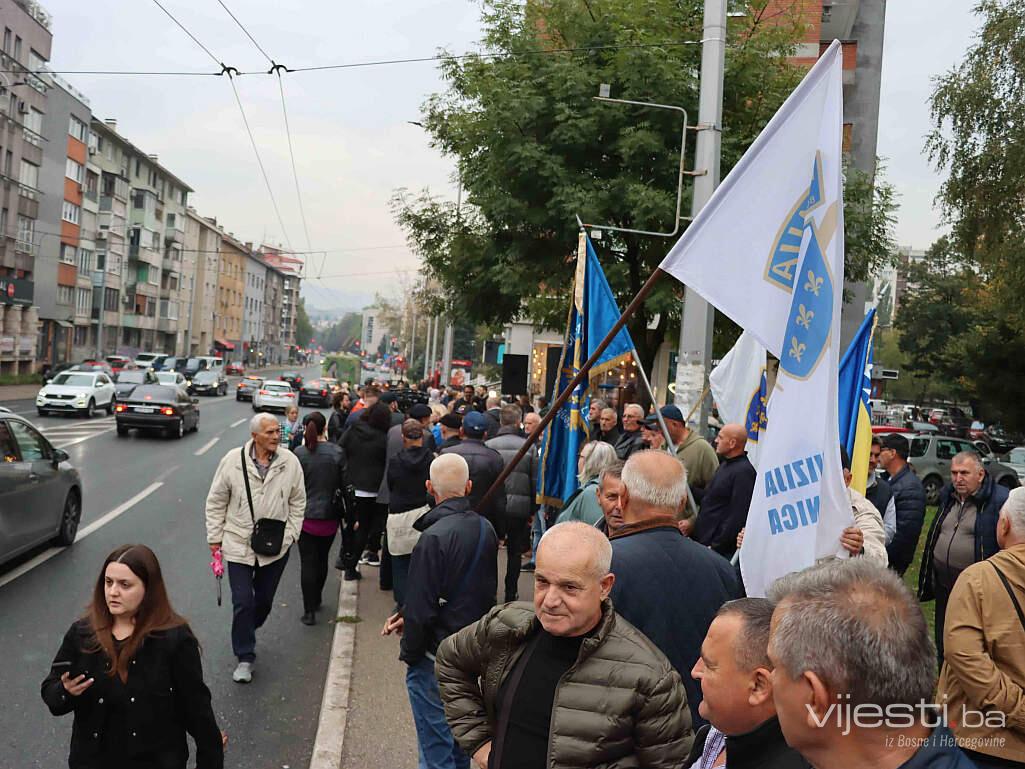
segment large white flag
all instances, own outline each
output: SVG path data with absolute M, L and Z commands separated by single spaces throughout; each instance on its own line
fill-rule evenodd
M 837 406 L 839 335 L 844 256 L 841 152 L 842 136 L 842 78 L 840 44 L 835 40 L 755 141 L 665 259 L 660 267 L 681 280 L 749 332 L 780 360 L 778 378 L 768 407 L 767 428 L 760 438 L 758 477 L 748 516 L 740 563 L 748 595 L 761 596 L 775 578 L 810 565 L 818 558 L 840 553 L 839 537 L 853 519 L 840 465 Z
M 722 422 L 743 424 L 747 432 L 746 448 L 749 459 L 757 469 L 761 434 L 766 426 L 767 381 L 766 376 L 766 349 L 751 333 L 743 332 L 733 347 L 709 375 L 709 386 Z

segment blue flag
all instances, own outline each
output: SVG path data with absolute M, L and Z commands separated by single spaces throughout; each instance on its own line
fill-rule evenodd
M 621 364 L 635 347 L 625 326 L 616 336 L 589 372 L 588 380 L 579 385 L 546 429 L 541 442 L 541 470 L 538 480 L 537 499 L 540 503 L 560 507 L 578 487 L 577 460 L 580 449 L 588 439 L 589 429 L 587 418 L 590 396 L 590 381 L 610 369 Z M 619 318 L 620 312 L 592 245 L 585 234 L 580 233 L 573 296 L 570 309 L 565 342 L 556 383 L 556 393 L 562 393 Z
M 839 367 L 839 386 L 838 397 L 839 433 L 841 442 L 850 457 L 852 478 L 851 487 L 864 494 L 867 483 L 869 454 L 871 447 L 871 412 L 869 400 L 871 393 L 871 382 L 870 373 L 873 360 L 872 343 L 875 327 L 876 311 L 873 307 L 866 316 L 844 355 Z

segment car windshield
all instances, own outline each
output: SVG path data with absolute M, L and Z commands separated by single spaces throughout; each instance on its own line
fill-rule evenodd
M 916 438 L 911 441 L 909 454 L 910 458 L 924 456 L 927 451 L 929 443 L 929 438 Z
M 197 358 L 189 358 L 186 363 L 186 367 L 192 370 L 198 370 L 206 367 L 206 363 Z
M 215 372 L 209 371 L 204 371 L 196 375 L 193 381 L 201 384 L 213 382 L 217 380 L 217 376 Z
M 286 372 L 281 375 L 283 379 L 284 378 L 295 378 L 298 376 L 297 372 Z
M 135 389 L 130 396 L 130 401 L 149 401 L 173 403 L 177 398 L 177 392 L 175 388 L 157 385 L 146 385 Z
M 160 372 L 156 375 L 159 382 L 163 384 L 175 384 L 177 381 L 177 374 L 174 372 Z
M 76 387 L 91 387 L 94 381 L 94 376 L 83 374 L 73 374 L 63 373 L 58 375 L 52 380 L 52 384 L 56 385 Z
M 282 393 L 286 393 L 291 392 L 291 387 L 286 383 L 269 383 L 264 387 L 269 391 L 273 391 Z
M 145 374 L 143 371 L 122 371 L 118 378 L 118 383 L 142 384 L 146 381 Z
M 258 377 L 246 376 L 242 381 L 242 383 L 249 384 L 261 384 L 263 380 Z

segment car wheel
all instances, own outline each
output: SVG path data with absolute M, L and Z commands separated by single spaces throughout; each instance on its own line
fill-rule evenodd
M 184 424 L 184 419 L 179 419 L 176 425 L 170 429 L 170 433 L 171 437 L 177 439 L 181 439 L 185 433 Z
M 923 487 L 925 492 L 927 505 L 937 505 L 942 487 L 942 479 L 938 476 L 933 475 L 926 478 L 923 482 Z
M 255 412 L 259 412 L 260 410 L 254 401 L 252 405 L 252 410 Z
M 95 400 L 91 398 L 86 408 L 81 412 L 84 417 L 88 419 L 93 416 L 93 412 L 95 408 Z
M 114 401 L 112 397 L 108 402 L 105 409 L 108 416 L 112 415 L 114 407 Z
M 116 428 L 116 432 L 119 437 L 127 436 L 129 432 L 129 428 L 125 426 L 118 424 Z
M 237 402 L 241 402 L 242 401 L 242 397 L 238 394 L 236 394 L 236 400 Z
M 58 546 L 68 546 L 72 544 L 76 537 L 81 515 L 81 506 L 76 491 L 71 491 L 67 496 L 62 514 L 59 530 L 54 540 L 54 544 Z
M 1020 486 L 1020 482 L 1015 479 L 1012 475 L 1008 474 L 1000 478 L 997 482 L 1002 486 L 1006 488 L 1011 489 L 1017 488 Z
M 47 415 L 48 413 L 45 409 L 39 408 L 37 408 L 37 410 L 38 416 L 42 417 Z

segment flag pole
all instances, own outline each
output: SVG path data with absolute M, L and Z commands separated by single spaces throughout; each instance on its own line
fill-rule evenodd
M 536 442 L 564 404 L 568 401 L 573 391 L 588 377 L 589 371 L 644 301 L 664 274 L 660 267 L 655 269 L 606 335 L 589 358 L 584 363 L 578 372 L 552 404 L 536 429 L 529 434 L 513 459 L 507 463 L 499 476 L 487 491 L 477 507 L 484 508 L 498 489 L 503 487 L 505 481 Z
M 656 418 L 666 442 L 666 446 L 670 453 L 675 455 L 676 451 L 676 447 L 670 435 L 663 416 L 658 406 L 655 394 L 641 362 L 635 347 L 634 347 L 631 352 L 640 377 L 651 400 Z

